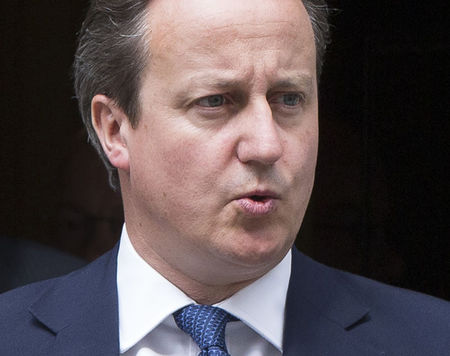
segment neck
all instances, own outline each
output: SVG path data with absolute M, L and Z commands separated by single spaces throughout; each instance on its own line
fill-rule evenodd
M 129 238 L 135 250 L 145 262 L 197 303 L 210 305 L 223 301 L 255 281 L 274 266 L 265 263 L 255 266 L 232 261 L 228 258 L 222 258 L 212 254 L 206 256 L 194 246 L 187 244 L 180 246 L 183 242 L 174 239 L 166 238 L 169 233 L 166 228 L 163 232 L 157 227 L 145 223 L 145 219 L 138 219 L 137 209 L 128 198 L 127 186 L 125 183 L 122 188 L 126 227 Z
M 178 278 L 177 280 L 171 280 L 165 276 L 169 280 L 173 283 L 187 295 L 192 299 L 199 304 L 212 305 L 220 302 L 230 297 L 240 290 L 247 286 L 253 282 L 253 280 L 240 282 L 238 283 L 227 285 L 208 285 L 200 283 L 200 282 L 187 279 Z
M 144 244 L 138 239 L 133 239 L 129 237 L 137 253 L 153 268 L 164 277 L 197 303 L 210 305 L 218 303 L 230 297 L 256 280 L 259 277 L 245 279 L 234 282 L 226 281 L 214 281 L 212 277 L 207 281 L 201 281 L 194 275 L 190 275 L 185 272 L 173 266 L 163 259 L 151 249 L 148 245 Z

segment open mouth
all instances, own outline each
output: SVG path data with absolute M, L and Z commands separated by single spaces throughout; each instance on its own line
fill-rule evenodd
M 257 202 L 263 202 L 267 200 L 268 198 L 269 197 L 265 196 L 251 195 L 253 196 L 249 196 L 249 200 L 250 199 Z
M 264 216 L 270 213 L 276 209 L 277 205 L 278 198 L 271 194 L 265 194 L 257 193 L 255 194 L 250 194 L 237 199 L 238 204 L 242 210 L 246 215 L 256 217 L 260 216 Z

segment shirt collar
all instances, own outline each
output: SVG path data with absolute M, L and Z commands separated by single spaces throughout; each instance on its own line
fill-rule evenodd
M 187 305 L 195 303 L 192 299 L 148 265 L 135 250 L 130 240 L 124 225 L 120 242 L 117 265 L 117 280 L 119 311 L 119 333 L 120 351 L 124 352 L 132 347 L 175 311 Z M 282 352 L 282 344 L 285 303 L 291 268 L 291 254 L 290 250 L 283 260 L 265 275 L 227 299 L 215 305 L 231 313 L 271 343 Z
M 285 306 L 291 268 L 291 251 L 289 251 L 282 261 L 265 275 L 227 299 L 215 305 L 227 311 L 235 316 L 254 330 L 282 352 L 282 344 L 284 324 Z

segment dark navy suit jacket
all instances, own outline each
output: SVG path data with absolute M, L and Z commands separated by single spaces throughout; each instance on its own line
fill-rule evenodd
M 87 262 L 81 259 L 58 250 L 33 241 L 23 239 L 0 236 L 0 293 L 2 293 L 26 284 L 63 275 L 85 266 Z
M 287 298 L 284 337 L 284 355 L 293 356 L 352 356 L 416 356 L 441 356 L 450 355 L 450 303 L 435 298 L 389 286 L 322 265 L 294 250 L 291 279 Z M 87 356 L 110 356 L 119 354 L 117 289 L 116 284 L 117 245 L 113 250 L 84 268 L 66 276 L 26 286 L 9 292 L 0 296 L 0 356 Z

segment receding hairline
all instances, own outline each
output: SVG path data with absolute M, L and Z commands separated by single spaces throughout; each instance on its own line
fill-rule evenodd
M 205 11 L 196 14 L 196 11 L 187 11 L 183 13 L 183 16 L 173 17 L 178 15 L 180 11 L 175 11 L 174 6 L 169 7 L 170 11 L 164 12 L 165 8 L 159 8 L 156 6 L 160 5 L 168 7 L 169 1 L 159 2 L 156 0 L 150 0 L 147 5 L 147 13 L 146 20 L 152 33 L 151 38 L 154 41 L 161 42 L 168 36 L 175 34 L 179 38 L 183 38 L 184 33 L 179 34 L 176 30 L 179 25 L 185 25 L 187 21 L 196 30 L 205 32 L 225 30 L 229 31 L 231 27 L 250 26 L 258 27 L 270 25 L 271 23 L 275 26 L 282 23 L 292 23 L 295 30 L 295 26 L 292 21 L 286 21 L 283 13 L 279 14 L 280 16 L 279 20 L 265 22 L 261 23 L 258 18 L 253 19 L 250 17 L 244 21 L 239 22 L 234 20 L 235 16 L 233 14 L 224 16 L 225 12 L 217 12 L 217 10 L 211 10 L 205 16 Z M 302 0 L 292 0 L 293 4 L 298 4 L 299 15 L 299 24 L 306 21 L 311 30 L 312 38 L 315 43 L 315 36 L 310 17 L 306 9 Z M 203 21 L 201 27 L 195 28 L 197 23 L 196 17 L 200 17 Z M 177 8 L 180 6 L 178 1 L 172 1 Z M 218 6 L 210 6 L 205 9 L 214 9 Z M 272 0 L 275 4 L 279 5 L 279 0 Z M 168 22 L 168 16 L 173 16 Z M 155 47 L 155 42 L 151 44 Z M 250 33 L 249 38 L 252 38 Z
M 147 12 L 145 18 L 147 31 L 145 40 L 148 56 L 146 65 L 141 76 L 141 84 L 146 76 L 151 74 L 151 64 L 152 58 L 162 55 L 163 56 L 167 54 L 167 50 L 171 47 L 169 41 L 169 46 L 164 42 L 168 36 L 175 34 L 175 39 L 171 39 L 170 41 L 182 39 L 185 32 L 170 31 L 177 27 L 177 21 L 167 21 L 167 17 L 162 24 L 168 26 L 160 26 L 161 16 L 150 8 L 159 1 L 149 1 L 146 8 Z M 311 41 L 313 47 L 315 56 L 317 56 L 317 50 L 315 40 L 315 36 L 310 17 L 303 4 L 302 0 L 295 0 L 295 3 L 299 2 L 302 13 L 300 25 L 305 19 L 311 36 L 307 39 Z M 228 30 L 232 26 L 236 27 L 243 26 L 256 26 L 254 27 L 266 26 L 266 23 L 254 22 L 255 23 L 241 22 L 243 23 L 237 22 L 225 25 L 214 26 L 214 30 Z M 298 23 L 294 24 L 293 21 L 288 21 L 279 19 L 281 21 L 270 21 L 266 22 L 276 25 L 281 24 L 291 24 L 294 30 Z M 225 83 L 233 79 L 224 78 L 223 80 L 216 80 L 216 86 L 220 86 L 220 81 L 224 82 L 223 86 L 227 86 Z M 295 37 L 295 32 L 293 32 L 291 37 Z M 250 39 L 255 37 L 248 36 L 248 37 L 243 36 Z M 185 20 L 178 22 L 185 24 Z M 163 32 L 159 29 L 163 27 Z M 291 36 L 288 32 L 287 36 Z M 182 53 L 177 54 L 182 56 Z M 303 75 L 298 75 L 299 78 Z M 193 26 L 195 29 L 195 22 Z

